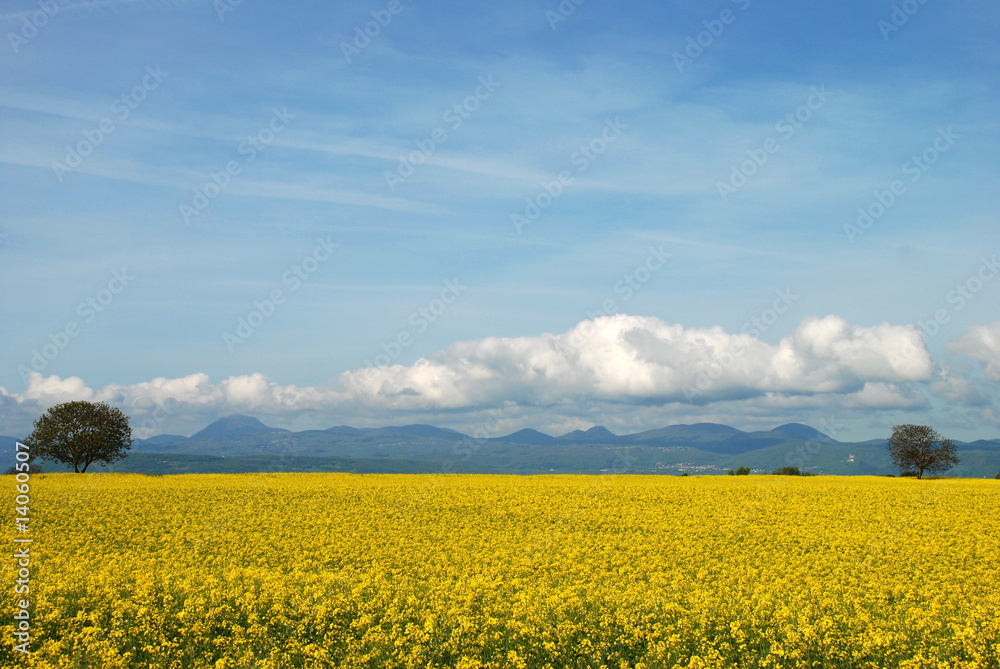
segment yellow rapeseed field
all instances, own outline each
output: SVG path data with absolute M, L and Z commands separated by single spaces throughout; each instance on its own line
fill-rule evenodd
M 7 596 L 0 666 L 121 668 L 450 667 L 976 667 L 1000 667 L 1000 481 L 758 476 L 735 477 L 384 475 L 313 474 L 149 476 L 109 474 L 32 475 L 31 655 L 12 651 L 11 595 Z M 16 563 L 8 556 L 4 589 L 12 593 Z M 3 525 L 6 545 L 14 546 L 13 520 Z M 15 480 L 8 475 L 0 483 L 12 492 Z

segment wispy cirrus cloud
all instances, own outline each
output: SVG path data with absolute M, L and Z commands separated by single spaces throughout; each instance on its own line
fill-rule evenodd
M 89 11 L 106 11 L 110 9 L 145 8 L 166 9 L 194 4 L 210 4 L 210 0 L 82 0 L 84 1 L 58 3 L 58 12 Z M 0 13 L 0 21 L 13 21 L 32 16 L 39 11 L 44 11 L 39 4 L 33 3 L 35 7 L 14 11 Z

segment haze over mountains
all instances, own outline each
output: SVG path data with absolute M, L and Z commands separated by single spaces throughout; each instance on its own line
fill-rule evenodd
M 792 423 L 761 431 L 745 431 L 716 423 L 679 424 L 632 434 L 616 435 L 602 425 L 554 436 L 527 428 L 507 435 L 478 439 L 454 430 L 421 424 L 360 429 L 344 425 L 298 432 L 268 426 L 253 417 L 235 414 L 219 419 L 189 437 L 166 434 L 134 441 L 130 456 L 106 469 L 153 474 L 198 472 L 295 471 L 343 471 L 365 473 L 461 472 L 523 474 L 560 473 L 601 473 L 718 474 L 744 465 L 761 474 L 786 465 L 821 474 L 895 474 L 883 439 L 849 443 L 841 442 L 807 425 Z M 1000 439 L 958 443 L 961 463 L 947 473 L 951 476 L 992 477 L 1000 470 Z M 13 439 L 4 438 L 4 452 L 13 452 Z M 48 464 L 49 471 L 60 471 L 60 465 Z

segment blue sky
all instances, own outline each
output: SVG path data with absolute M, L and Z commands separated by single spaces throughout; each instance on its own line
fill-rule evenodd
M 703 419 L 751 429 L 800 420 L 849 440 L 882 437 L 897 422 L 931 423 L 955 438 L 996 437 L 1000 431 L 1000 281 L 996 281 L 1000 12 L 995 3 L 892 2 L 542 2 L 473 3 L 54 0 L 8 3 L 0 17 L 0 271 L 5 285 L 0 433 L 20 435 L 46 406 L 70 399 L 102 399 L 125 408 L 143 432 L 191 433 L 221 415 L 240 411 L 288 428 L 427 422 L 462 429 L 566 431 L 601 423 L 619 433 Z

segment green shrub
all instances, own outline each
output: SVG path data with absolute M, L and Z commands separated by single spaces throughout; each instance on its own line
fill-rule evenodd
M 742 466 L 734 470 L 727 470 L 727 475 L 736 475 L 740 476 L 745 475 L 749 475 L 751 471 L 749 467 Z
M 814 476 L 818 474 L 812 472 L 802 471 L 796 466 L 785 466 L 771 472 L 772 475 L 802 476 Z

